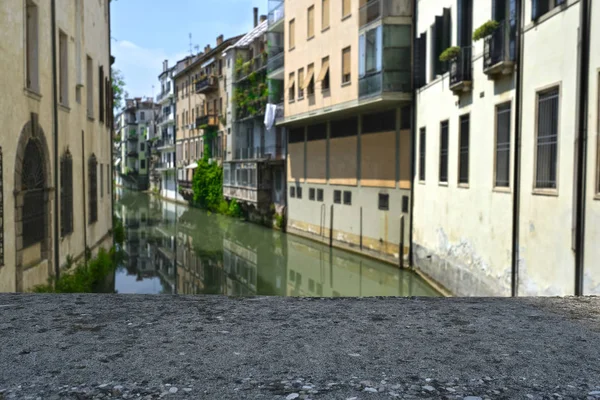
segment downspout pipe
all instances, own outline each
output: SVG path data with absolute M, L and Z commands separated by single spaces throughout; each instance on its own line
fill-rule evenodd
M 58 129 L 58 90 L 57 67 L 57 54 L 56 31 L 56 7 L 55 0 L 51 0 L 51 32 L 52 54 L 53 100 L 53 125 L 54 159 L 53 161 L 54 167 L 54 238 L 53 242 L 54 248 L 54 261 L 55 277 L 57 281 L 60 276 L 60 266 L 59 243 L 60 238 L 59 221 L 59 164 L 58 160 L 59 146 L 58 142 L 59 138 Z
M 590 47 L 590 26 L 591 4 L 590 0 L 580 0 L 580 38 L 579 49 L 580 53 L 578 75 L 578 96 L 577 135 L 576 144 L 577 148 L 576 169 L 576 197 L 575 262 L 575 296 L 582 296 L 584 291 L 584 274 L 585 226 L 587 181 L 587 161 L 588 115 Z
M 417 111 L 416 90 L 414 71 L 413 72 L 413 89 L 411 95 L 412 106 L 411 121 L 411 173 L 410 202 L 409 229 L 409 245 L 408 264 L 410 268 L 413 268 L 413 220 L 415 199 L 414 198 L 414 186 L 416 174 L 416 135 Z M 416 44 L 417 26 L 417 0 L 412 0 L 412 35 L 413 61 Z M 413 68 L 414 70 L 414 61 L 413 64 Z
M 512 233 L 511 270 L 511 297 L 518 297 L 519 277 L 520 241 L 519 232 L 520 228 L 519 224 L 520 220 L 520 190 L 521 156 L 522 126 L 521 121 L 523 97 L 524 50 L 524 31 L 523 0 L 519 0 L 515 2 L 516 4 L 516 17 L 518 25 L 516 43 L 516 60 L 517 66 L 515 102 L 515 141 L 513 187 Z

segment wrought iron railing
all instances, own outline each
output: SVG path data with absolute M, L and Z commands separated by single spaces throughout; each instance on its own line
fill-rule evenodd
M 514 61 L 514 50 L 510 50 L 515 44 L 515 36 L 511 34 L 511 29 L 507 22 L 503 21 L 495 31 L 484 40 L 484 71 L 499 63 L 505 61 Z
M 197 117 L 196 120 L 196 129 L 202 129 L 203 126 L 218 126 L 219 124 L 217 115 L 213 113 L 210 113 L 203 116 Z
M 217 87 L 217 78 L 214 76 L 207 76 L 203 78 L 196 81 L 195 87 L 196 93 L 204 92 L 212 90 L 215 90 Z
M 379 19 L 391 16 L 402 17 L 408 17 L 412 16 L 412 7 L 411 0 L 368 0 L 359 8 L 359 25 L 361 28 Z
M 450 86 L 456 85 L 462 82 L 472 82 L 472 47 L 462 47 L 457 57 L 450 62 Z
M 168 97 L 173 95 L 173 93 L 170 89 L 164 92 L 159 93 L 156 98 L 156 102 L 159 102 Z

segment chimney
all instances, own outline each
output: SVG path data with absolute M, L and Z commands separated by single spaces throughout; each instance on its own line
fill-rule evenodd
M 224 36 L 222 33 L 221 35 L 217 37 L 216 41 L 216 45 L 218 46 L 222 44 L 224 40 Z
M 258 25 L 258 14 L 259 10 L 258 7 L 254 7 L 253 12 L 254 19 L 253 17 L 254 25 L 255 29 Z
M 260 18 L 260 23 L 262 23 L 266 21 L 267 19 L 267 15 L 261 15 Z
M 168 69 L 168 60 L 164 60 L 163 63 L 163 72 L 166 72 Z
M 211 51 L 211 46 L 208 44 L 205 46 L 204 53 L 207 53 Z

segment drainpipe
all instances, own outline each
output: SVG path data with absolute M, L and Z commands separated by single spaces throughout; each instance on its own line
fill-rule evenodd
M 57 67 L 56 25 L 56 9 L 55 0 L 51 0 L 51 25 L 52 59 L 53 91 L 53 112 L 54 160 L 54 244 L 54 253 L 55 275 L 58 281 L 60 274 L 59 237 L 60 239 L 59 222 L 59 187 L 58 138 L 58 90 Z
M 516 19 L 518 25 L 516 43 L 516 60 L 517 66 L 515 103 L 515 145 L 514 160 L 513 193 L 512 228 L 511 276 L 511 297 L 518 297 L 519 273 L 519 263 L 520 255 L 519 248 L 520 244 L 519 240 L 520 204 L 520 179 L 521 157 L 521 148 L 522 128 L 521 124 L 523 84 L 523 76 L 524 68 L 523 64 L 524 58 L 523 50 L 524 46 L 524 31 L 523 0 L 519 0 L 515 2 L 516 4 Z
M 87 249 L 87 208 L 86 195 L 85 162 L 85 134 L 82 129 L 81 135 L 82 141 L 81 139 L 82 147 L 82 182 L 83 194 L 82 198 L 83 200 L 83 223 L 84 227 L 83 231 L 84 247 L 84 263 L 87 267 L 87 259 L 86 255 Z
M 408 257 L 409 267 L 413 268 L 413 232 L 414 198 L 414 186 L 416 170 L 416 131 L 417 113 L 416 90 L 414 83 L 414 70 L 413 73 L 413 89 L 411 95 L 412 99 L 411 132 L 411 174 L 410 203 L 409 228 L 409 253 Z M 417 24 L 417 0 L 412 0 L 412 26 L 413 58 L 414 60 L 414 50 L 416 46 Z
M 589 72 L 590 32 L 590 23 L 591 3 L 587 0 L 580 1 L 580 42 L 579 51 L 580 55 L 578 73 L 578 107 L 577 124 L 578 128 L 577 133 L 576 183 L 575 250 L 575 296 L 583 296 L 585 234 L 586 192 L 587 187 L 586 182 L 587 170 L 586 172 L 587 154 L 587 135 L 588 123 L 587 116 L 588 112 Z

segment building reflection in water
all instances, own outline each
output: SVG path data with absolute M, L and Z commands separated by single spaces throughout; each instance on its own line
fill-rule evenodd
M 150 195 L 118 189 L 115 204 L 117 216 L 122 220 L 126 229 L 126 241 L 124 245 L 126 260 L 116 273 L 116 288 L 118 293 L 216 294 L 234 296 L 267 295 L 284 296 L 339 297 L 376 296 L 436 296 L 437 292 L 414 274 L 377 261 L 272 230 L 263 227 L 161 200 Z

